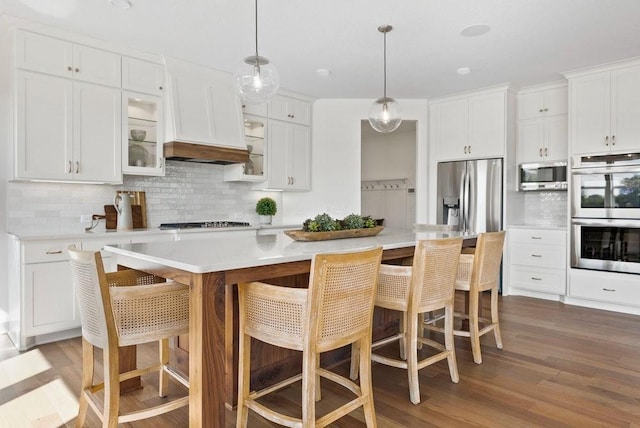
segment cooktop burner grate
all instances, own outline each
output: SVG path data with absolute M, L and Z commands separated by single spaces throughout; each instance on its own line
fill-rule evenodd
M 249 227 L 250 223 L 246 222 L 228 221 L 209 221 L 205 222 L 193 222 L 171 223 L 165 223 L 160 225 L 160 229 L 183 229 L 206 228 L 218 228 L 241 227 Z

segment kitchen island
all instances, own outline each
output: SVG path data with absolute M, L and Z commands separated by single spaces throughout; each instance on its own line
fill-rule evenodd
M 383 246 L 383 261 L 399 260 L 412 256 L 416 240 L 464 236 L 466 246 L 475 244 L 475 234 L 455 232 L 415 232 L 407 230 L 384 229 L 378 236 L 313 242 L 294 241 L 282 233 L 274 235 L 213 238 L 186 241 L 142 243 L 104 247 L 115 256 L 119 266 L 136 269 L 189 285 L 191 290 L 190 307 L 190 330 L 184 358 L 188 358 L 188 372 L 190 387 L 189 426 L 194 427 L 223 427 L 225 423 L 225 405 L 234 406 L 237 389 L 237 283 L 258 280 L 280 285 L 304 287 L 310 270 L 311 259 L 317 253 L 359 250 L 376 246 Z M 252 372 L 252 382 L 260 383 L 266 378 L 273 381 L 273 373 L 283 376 L 283 369 L 294 364 L 290 354 L 282 355 L 266 351 L 257 354 L 262 358 L 271 356 L 260 363 L 257 370 L 266 369 L 255 377 Z M 180 343 L 175 351 L 180 351 Z

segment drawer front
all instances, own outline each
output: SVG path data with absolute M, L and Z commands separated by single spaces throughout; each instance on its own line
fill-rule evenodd
M 69 258 L 67 247 L 70 245 L 75 245 L 77 249 L 82 247 L 79 241 L 59 240 L 47 240 L 49 241 L 29 242 L 23 242 L 23 257 L 24 263 L 42 263 L 68 260 Z
M 565 246 L 536 245 L 517 243 L 513 243 L 510 248 L 510 263 L 513 265 L 520 265 L 536 267 L 540 267 L 562 269 L 566 269 L 566 253 Z
M 619 274 L 585 270 L 572 269 L 570 277 L 569 296 L 579 298 L 597 301 L 616 303 L 633 306 L 640 306 L 640 276 L 634 275 Z
M 523 228 L 510 228 L 508 233 L 510 242 L 528 243 L 535 244 L 561 245 L 566 248 L 566 230 L 535 229 Z
M 510 277 L 510 287 L 519 289 L 523 289 L 540 292 L 544 292 L 564 295 L 566 291 L 565 282 L 566 273 L 564 270 L 542 269 L 529 269 L 522 267 L 512 267 Z

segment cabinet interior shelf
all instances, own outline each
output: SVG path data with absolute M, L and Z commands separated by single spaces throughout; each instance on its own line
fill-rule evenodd
M 157 122 L 156 120 L 148 119 L 137 117 L 129 116 L 128 118 L 129 120 L 145 122 L 145 123 L 156 124 Z

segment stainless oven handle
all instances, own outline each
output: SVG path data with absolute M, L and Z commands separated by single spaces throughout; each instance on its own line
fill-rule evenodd
M 619 166 L 613 166 L 591 167 L 576 167 L 571 170 L 572 175 L 585 175 L 602 174 L 625 173 L 640 173 L 640 165 L 627 165 L 623 166 L 621 165 Z
M 640 221 L 631 219 L 600 219 L 578 218 L 571 218 L 571 225 L 599 226 L 604 227 L 617 227 L 640 228 Z

